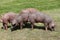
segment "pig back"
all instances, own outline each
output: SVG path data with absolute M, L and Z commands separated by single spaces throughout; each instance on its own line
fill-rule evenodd
M 26 21 L 28 20 L 29 12 L 28 10 L 22 10 L 19 15 L 22 16 L 23 20 Z

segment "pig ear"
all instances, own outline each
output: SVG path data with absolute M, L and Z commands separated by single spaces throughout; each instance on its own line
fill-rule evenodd
M 2 24 L 3 20 L 2 22 L 2 16 L 4 15 L 0 15 L 0 21 Z
M 3 22 L 1 18 L 0 20 L 1 24 Z

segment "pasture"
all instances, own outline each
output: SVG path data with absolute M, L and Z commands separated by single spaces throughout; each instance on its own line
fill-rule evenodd
M 19 30 L 19 29 L 12 32 L 11 31 L 9 27 L 8 30 L 5 30 L 1 29 L 2 25 L 2 23 L 0 23 L 0 40 L 60 40 L 60 0 L 0 0 L 0 15 L 1 15 L 7 12 L 12 11 L 18 13 L 23 9 L 28 8 L 32 8 L 30 7 L 34 8 L 38 9 L 38 10 L 43 12 L 47 14 L 52 17 L 55 22 L 56 25 L 55 30 L 56 31 L 52 31 L 52 32 L 48 30 L 49 31 L 46 31 L 42 29 L 43 25 L 42 23 L 42 25 L 38 23 L 39 24 L 36 24 L 37 27 L 32 30 L 30 29 L 32 28 L 24 28 L 21 30 Z M 26 25 L 26 27 L 27 27 L 27 26 Z

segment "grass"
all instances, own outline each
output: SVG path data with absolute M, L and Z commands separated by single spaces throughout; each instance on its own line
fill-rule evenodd
M 19 11 L 23 9 L 32 7 L 37 9 L 49 15 L 54 19 L 52 20 L 55 20 L 56 27 L 54 32 L 53 30 L 52 32 L 48 30 L 49 31 L 42 30 L 44 29 L 39 29 L 35 28 L 32 30 L 29 28 L 25 28 L 21 30 L 16 30 L 12 32 L 11 33 L 10 27 L 7 31 L 2 29 L 1 30 L 2 25 L 0 22 L 0 40 L 60 40 L 60 0 L 0 0 L 0 14 L 3 14 L 7 12 L 12 11 L 18 13 L 19 13 Z M 38 26 L 42 26 L 41 24 L 35 24 Z M 38 28 L 39 28 L 40 27 L 38 27 Z
M 60 8 L 60 0 L 0 0 L 0 11 L 1 9 L 0 13 L 4 13 L 10 11 L 19 12 L 21 9 L 28 8 L 32 7 L 38 9 L 42 11 L 43 10 L 47 10 L 56 8 Z

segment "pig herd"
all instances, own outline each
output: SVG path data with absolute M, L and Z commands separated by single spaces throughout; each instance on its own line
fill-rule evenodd
M 3 25 L 3 29 L 7 30 L 8 26 L 8 23 L 11 23 L 12 28 L 19 26 L 21 30 L 23 28 L 23 24 L 29 22 L 30 22 L 32 30 L 34 27 L 34 23 L 43 23 L 45 27 L 46 32 L 48 28 L 52 31 L 54 30 L 55 26 L 54 20 L 48 15 L 37 10 L 37 9 L 32 8 L 28 8 L 26 9 L 20 10 L 22 11 L 18 14 L 14 13 L 15 12 L 10 12 L 6 13 L 3 15 L 2 16 L 0 19 L 0 21 Z

